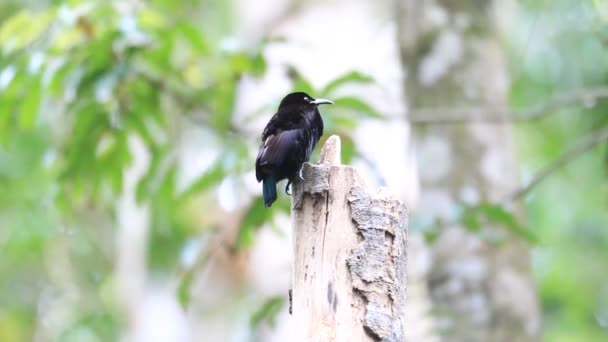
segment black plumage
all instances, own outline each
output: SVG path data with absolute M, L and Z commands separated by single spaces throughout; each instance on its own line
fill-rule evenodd
M 288 182 L 286 188 L 286 193 L 291 182 L 299 173 L 303 163 L 308 161 L 315 146 L 323 133 L 323 121 L 317 107 L 322 104 L 332 104 L 330 100 L 320 99 L 315 99 L 303 92 L 294 92 L 284 97 L 279 106 L 277 112 L 270 120 L 264 130 L 261 138 L 262 142 L 256 160 L 256 179 L 263 182 L 263 194 L 265 206 L 270 207 L 277 197 L 276 183 L 286 178 Z

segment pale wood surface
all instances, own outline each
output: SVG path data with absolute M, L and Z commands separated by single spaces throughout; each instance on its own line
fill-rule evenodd
M 404 204 L 392 198 L 384 190 L 371 195 L 355 169 L 349 166 L 340 165 L 340 139 L 336 136 L 331 136 L 323 148 L 320 165 L 305 164 L 303 174 L 305 181 L 295 181 L 292 202 L 293 209 L 292 214 L 294 233 L 294 258 L 292 311 L 295 324 L 294 339 L 302 341 L 404 341 L 404 316 L 406 289 L 407 210 Z

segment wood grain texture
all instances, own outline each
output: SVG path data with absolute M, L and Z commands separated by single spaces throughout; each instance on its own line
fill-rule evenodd
M 354 167 L 340 165 L 340 142 L 338 137 L 330 137 L 322 150 L 321 165 L 305 164 L 303 174 L 305 180 L 295 182 L 292 203 L 292 213 L 294 232 L 294 257 L 292 310 L 299 341 L 404 341 L 404 316 L 406 289 L 406 267 L 407 211 L 405 205 L 382 191 L 371 195 Z

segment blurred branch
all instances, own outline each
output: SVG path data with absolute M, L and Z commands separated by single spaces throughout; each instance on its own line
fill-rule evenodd
M 526 195 L 533 188 L 558 169 L 564 166 L 608 139 L 608 127 L 598 130 L 587 136 L 580 141 L 564 153 L 557 159 L 539 171 L 526 186 L 514 192 L 508 199 L 514 200 L 518 199 Z
M 184 117 L 193 123 L 199 125 L 212 126 L 210 118 L 208 116 L 198 115 L 194 112 L 194 109 L 199 109 L 208 113 L 210 112 L 209 108 L 199 101 L 196 100 L 197 94 L 190 94 L 182 90 L 175 86 L 173 86 L 167 81 L 153 76 L 142 70 L 138 70 L 137 75 L 141 77 L 146 81 L 162 92 L 167 93 L 185 109 L 183 113 Z M 239 134 L 245 134 L 245 132 L 236 125 L 235 126 L 232 122 L 228 128 L 228 133 Z
M 147 82 L 152 85 L 160 91 L 165 92 L 169 94 L 178 102 L 183 106 L 188 109 L 192 109 L 198 107 L 202 107 L 202 105 L 198 103 L 194 99 L 194 95 L 186 94 L 184 92 L 169 84 L 167 80 L 156 77 L 145 71 L 140 69 L 136 69 L 136 74 Z
M 464 109 L 438 108 L 413 110 L 409 118 L 409 122 L 415 124 L 451 124 L 472 122 L 493 123 L 522 122 L 527 122 L 539 120 L 552 114 L 561 107 L 582 104 L 588 107 L 593 107 L 598 100 L 608 99 L 608 87 L 595 87 L 580 89 L 570 93 L 559 95 L 545 103 L 537 106 L 525 111 L 518 113 L 505 108 L 470 108 Z
M 187 111 L 184 113 L 184 117 L 196 125 L 207 126 L 211 127 L 212 125 L 208 117 L 200 115 L 196 115 L 196 113 L 191 111 Z M 231 123 L 227 128 L 227 132 L 233 134 L 245 136 L 249 136 L 250 134 L 236 125 Z

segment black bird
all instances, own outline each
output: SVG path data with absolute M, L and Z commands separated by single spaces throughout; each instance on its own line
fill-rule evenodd
M 277 111 L 265 127 L 261 138 L 262 142 L 256 160 L 256 179 L 263 182 L 263 195 L 265 207 L 270 207 L 277 197 L 276 183 L 284 179 L 289 179 L 285 190 L 287 194 L 290 185 L 298 173 L 302 179 L 301 170 L 302 164 L 308 161 L 315 146 L 323 133 L 323 122 L 317 107 L 322 104 L 333 104 L 333 102 L 323 99 L 315 99 L 303 92 L 288 93 L 282 100 Z

